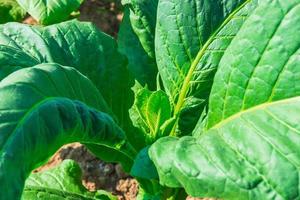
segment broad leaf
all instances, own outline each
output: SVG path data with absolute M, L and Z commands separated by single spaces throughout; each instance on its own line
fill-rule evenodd
M 6 77 L 6 76 L 19 69 L 21 69 L 29 66 L 33 66 L 39 64 L 39 62 L 38 61 L 22 51 L 22 50 L 12 47 L 3 45 L 0 45 L 0 80 L 1 80 Z
M 156 19 L 158 0 L 130 0 L 132 1 L 126 3 L 124 2 L 122 3 L 129 7 L 130 15 L 130 20 L 132 28 L 135 33 L 138 37 L 141 44 L 143 48 L 149 57 L 154 59 L 155 57 L 154 46 L 155 28 L 156 24 Z
M 217 30 L 224 20 L 241 4 L 242 0 L 238 1 L 229 0 L 225 4 L 218 0 L 217 2 L 211 3 L 201 0 L 184 1 L 178 0 L 161 0 L 158 5 L 158 20 L 156 30 L 156 54 L 160 72 L 166 89 L 170 95 L 174 103 L 176 103 L 177 96 L 196 56 L 201 48 L 203 47 L 213 32 Z
M 114 48 L 110 44 L 113 39 L 96 29 L 92 24 L 88 23 L 80 22 L 76 20 L 66 22 L 46 27 L 33 26 L 17 23 L 10 23 L 0 26 L 0 44 L 11 48 L 20 54 L 20 52 L 28 57 L 26 60 L 30 59 L 35 61 L 37 63 L 56 63 L 67 66 L 72 66 L 87 76 L 94 82 L 105 70 L 107 61 L 105 60 L 110 58 L 108 54 L 111 50 L 105 51 L 110 48 Z M 0 55 L 8 54 L 7 49 L 1 49 Z M 15 60 L 16 66 L 18 61 L 23 63 L 25 59 Z M 26 67 L 31 67 L 30 62 Z M 5 55 L 0 57 L 5 59 Z
M 129 8 L 125 8 L 123 20 L 120 26 L 120 30 L 118 34 L 118 39 L 119 49 L 128 59 L 128 68 L 138 82 L 143 85 L 147 85 L 152 90 L 156 89 L 156 84 L 157 68 L 155 58 L 149 56 L 143 47 L 138 36 L 133 30 L 132 24 L 129 17 L 130 13 Z M 154 39 L 147 42 L 149 43 L 154 43 Z M 154 35 L 154 29 L 153 32 Z
M 201 114 L 205 112 L 203 109 L 208 105 L 208 97 L 210 93 L 214 78 L 215 73 L 219 65 L 219 63 L 224 53 L 234 37 L 239 31 L 244 22 L 257 5 L 258 1 L 256 0 L 246 1 L 229 15 L 219 27 L 210 37 L 198 53 L 192 64 L 181 88 L 177 103 L 175 107 L 175 113 L 180 112 L 178 124 L 179 133 L 189 134 L 193 129 Z
M 20 7 L 16 1 L 17 0 L 0 0 L 0 24 L 12 21 L 21 21 L 25 16 L 26 12 Z
M 1 124 L 0 129 L 1 134 L 0 147 L 0 179 L 2 190 L 7 192 L 0 194 L 0 199 L 18 199 L 21 195 L 25 179 L 33 169 L 37 167 L 44 162 L 64 144 L 73 142 L 92 143 L 99 145 L 104 145 L 117 150 L 121 152 L 130 159 L 134 158 L 135 152 L 126 140 L 126 136 L 109 115 L 102 112 L 108 110 L 105 102 L 93 84 L 84 76 L 79 73 L 74 69 L 69 67 L 65 67 L 55 64 L 43 64 L 33 67 L 19 70 L 5 78 L 0 83 L 0 120 Z
M 263 104 L 233 116 L 211 129 L 199 138 L 187 136 L 180 139 L 163 138 L 156 143 L 150 150 L 150 155 L 157 166 L 164 166 L 160 163 L 161 159 L 157 156 L 165 153 L 164 148 L 171 145 L 174 150 L 167 155 L 173 162 L 172 168 L 167 171 L 158 169 L 162 179 L 168 171 L 185 189 L 189 195 L 200 197 L 217 197 L 225 199 L 297 199 L 299 191 L 298 177 L 300 164 L 300 158 L 299 145 L 300 139 L 299 134 L 300 130 L 298 125 L 300 121 L 299 113 L 300 111 L 300 97 L 288 99 L 276 102 Z M 163 179 L 161 183 L 173 187 L 175 182 L 170 179 Z
M 62 200 L 66 199 L 81 200 L 97 200 L 95 199 L 104 200 L 116 200 L 117 198 L 107 192 L 102 191 L 90 192 L 82 185 L 81 177 L 82 173 L 80 168 L 78 164 L 74 161 L 70 160 L 64 160 L 61 164 L 49 170 L 33 174 L 32 173 L 26 181 L 24 191 L 22 197 L 23 200 L 47 200 L 51 199 Z
M 82 2 L 84 1 L 82 0 L 45 0 L 47 1 L 41 0 L 17 0 L 20 5 L 32 16 L 38 21 L 42 24 L 48 25 L 51 24 L 57 23 L 68 19 L 68 18 L 72 12 L 77 10 Z
M 150 159 L 148 154 L 149 148 L 149 146 L 143 148 L 138 154 L 135 159 L 133 166 L 132 166 L 130 174 L 134 177 L 146 179 L 152 180 L 150 179 L 158 179 L 158 175 L 155 167 L 153 163 Z
M 7 66 L 3 59 L 12 67 L 31 67 L 33 62 L 37 63 L 57 63 L 62 65 L 74 67 L 89 78 L 96 86 L 103 95 L 106 101 L 116 116 L 123 128 L 127 130 L 126 126 L 128 126 L 129 122 L 128 110 L 133 103 L 133 94 L 130 89 L 134 82 L 130 80 L 129 73 L 126 67 L 126 59 L 117 50 L 117 45 L 115 40 L 111 37 L 100 31 L 90 23 L 80 22 L 76 20 L 73 20 L 46 27 L 32 26 L 16 23 L 10 23 L 0 26 L 0 45 L 7 46 L 2 50 L 0 47 L 0 62 L 3 62 L 3 66 Z M 24 56 L 13 63 L 8 57 L 15 56 L 15 54 Z M 8 55 L 7 48 L 10 46 L 13 52 Z M 27 61 L 27 65 L 23 64 Z M 20 64 L 17 62 L 23 62 Z
M 58 63 L 62 65 L 71 66 L 75 68 L 88 77 L 96 86 L 103 96 L 106 102 L 112 111 L 119 125 L 126 131 L 132 143 L 138 149 L 143 147 L 138 141 L 138 135 L 132 125 L 129 117 L 128 110 L 133 103 L 133 94 L 130 89 L 133 84 L 130 80 L 129 73 L 126 67 L 126 59 L 117 50 L 116 41 L 111 37 L 101 32 L 94 26 L 90 23 L 80 22 L 76 20 L 66 22 L 46 27 L 31 26 L 15 23 L 10 23 L 0 26 L 0 78 L 3 78 L 15 70 L 26 67 L 30 67 L 40 63 Z M 96 149 L 92 144 L 90 149 L 101 152 L 110 151 L 114 156 L 101 157 L 107 161 L 125 160 L 118 153 L 104 147 Z M 110 160 L 115 157 L 117 160 Z M 128 171 L 129 167 L 124 166 Z
M 151 159 L 154 163 L 156 167 L 159 176 L 159 180 L 161 185 L 166 185 L 169 187 L 181 187 L 181 185 L 176 178 L 173 173 L 173 168 L 174 163 L 173 163 L 175 148 L 178 141 L 178 139 L 174 137 L 165 137 L 163 138 L 158 140 L 149 150 L 149 155 Z
M 180 139 L 171 137 L 161 139 L 150 148 L 150 156 L 156 165 L 162 184 L 174 187 L 184 187 L 190 195 L 201 197 L 219 197 L 225 199 L 293 199 L 299 197 L 298 178 L 300 162 L 298 125 L 300 121 L 298 115 L 300 107 L 299 87 L 300 81 L 296 78 L 299 71 L 299 65 L 298 61 L 300 45 L 295 33 L 300 31 L 299 19 L 298 14 L 300 10 L 299 0 L 289 1 L 263 1 L 248 18 L 225 52 L 215 77 L 212 93 L 210 100 L 207 130 L 198 137 L 185 137 Z M 162 165 L 162 157 L 165 159 Z
M 300 95 L 298 76 L 296 75 L 300 73 L 299 65 L 300 63 L 298 58 L 300 54 L 299 48 L 300 46 L 300 38 L 294 35 L 300 31 L 299 17 L 297 13 L 299 10 L 298 5 L 299 1 L 293 0 L 281 5 L 281 1 L 276 1 L 259 7 L 243 27 L 239 34 L 234 39 L 231 46 L 226 52 L 220 64 L 218 74 L 217 72 L 211 96 L 208 123 L 208 128 L 234 114 L 265 102 L 274 101 L 294 96 Z M 248 32 L 256 30 L 255 34 Z
M 256 5 L 257 1 L 248 1 L 242 0 L 236 1 L 230 0 L 225 2 L 219 1 L 212 3 L 205 1 L 192 0 L 194 1 L 162 0 L 158 6 L 158 20 L 156 28 L 156 58 L 164 86 L 175 108 L 174 115 L 180 118 L 173 129 L 173 136 L 177 128 L 178 134 L 187 134 L 192 131 L 204 107 L 206 106 L 215 71 L 224 52 L 234 37 L 249 14 Z

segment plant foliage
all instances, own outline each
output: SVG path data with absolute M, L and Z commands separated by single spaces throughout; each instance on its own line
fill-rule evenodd
M 187 194 L 198 197 L 214 197 L 226 199 L 298 199 L 300 158 L 299 148 L 299 97 L 300 93 L 299 68 L 300 39 L 297 35 L 300 31 L 300 0 L 218 0 L 214 1 L 196 0 L 124 0 L 124 15 L 117 42 L 91 25 L 73 20 L 45 27 L 23 25 L 16 23 L 10 23 L 0 26 L 0 172 L 1 191 L 0 199 L 20 199 L 26 179 L 31 171 L 43 163 L 63 144 L 77 141 L 82 143 L 97 156 L 106 161 L 118 162 L 139 181 L 140 189 L 137 199 L 184 199 Z M 60 167 L 46 173 L 55 173 L 55 177 L 71 179 L 70 189 L 58 187 L 57 183 L 46 183 L 42 189 L 40 184 L 34 184 L 30 180 L 44 180 L 46 175 L 32 175 L 25 188 L 24 198 L 41 190 L 55 192 L 62 200 L 66 193 L 87 194 L 88 198 L 96 198 L 95 194 L 86 192 L 78 182 L 77 172 L 65 173 L 74 163 L 67 162 Z M 41 11 L 59 17 L 44 19 L 46 23 L 62 19 L 61 12 L 51 8 L 51 12 Z M 100 192 L 104 198 L 115 198 L 106 193 Z M 34 4 L 44 9 L 44 4 Z
M 0 0 L 0 24 L 12 21 L 20 21 L 24 18 L 26 13 L 25 10 L 21 8 L 15 0 Z
M 231 30 L 229 37 L 232 41 L 224 53 L 218 65 L 218 70 L 214 79 L 209 101 L 207 118 L 202 123 L 194 132 L 196 136 L 187 136 L 180 139 L 172 137 L 161 139 L 151 147 L 150 154 L 156 165 L 159 172 L 161 184 L 173 187 L 184 187 L 191 196 L 209 196 L 230 199 L 297 199 L 298 195 L 299 152 L 298 147 L 299 132 L 298 128 L 299 82 L 297 76 L 299 69 L 299 43 L 295 33 L 300 32 L 299 15 L 299 1 L 264 1 L 257 4 L 257 8 L 249 15 L 242 25 Z M 235 18 L 239 19 L 240 13 L 247 14 L 251 5 L 255 1 L 246 1 L 238 10 L 231 15 L 213 36 L 212 40 L 220 40 L 216 36 L 226 28 L 235 24 Z

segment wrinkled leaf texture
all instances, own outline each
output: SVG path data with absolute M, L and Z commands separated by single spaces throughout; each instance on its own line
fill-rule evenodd
M 64 144 L 77 141 L 85 144 L 93 153 L 107 161 L 120 161 L 125 169 L 129 170 L 132 164 L 132 160 L 135 156 L 135 151 L 128 141 L 120 126 L 126 130 L 129 121 L 128 110 L 130 99 L 129 94 L 126 90 L 129 83 L 126 68 L 126 60 L 118 53 L 115 41 L 110 37 L 100 32 L 89 23 L 82 23 L 75 20 L 43 28 L 24 25 L 16 23 L 10 23 L 0 26 L 0 66 L 1 70 L 0 109 L 1 134 L 0 155 L 0 168 L 1 190 L 8 191 L 1 194 L 0 199 L 20 199 L 25 180 L 31 171 L 47 160 L 58 148 Z M 122 91 L 117 93 L 116 89 Z M 72 66 L 66 67 L 60 65 Z
M 279 0 L 261 1 L 253 12 L 248 12 L 249 16 L 239 29 L 226 50 L 219 64 L 217 73 L 215 77 L 209 102 L 207 123 L 203 126 L 205 131 L 195 136 L 187 136 L 180 139 L 173 137 L 168 137 L 158 140 L 150 149 L 150 156 L 157 167 L 161 183 L 171 187 L 184 187 L 189 195 L 201 197 L 218 197 L 224 199 L 299 199 L 299 168 L 300 164 L 299 141 L 299 100 L 299 53 L 300 41 L 296 34 L 300 31 L 299 17 L 300 1 L 296 0 L 287 1 Z M 237 13 L 241 12 L 255 1 L 248 1 Z M 235 15 L 230 15 L 228 24 L 234 23 Z
M 9 23 L 0 27 L 0 62 L 1 66 L 0 79 L 2 79 L 12 72 L 25 67 L 30 67 L 42 63 L 58 63 L 65 66 L 71 66 L 77 69 L 91 80 L 99 90 L 110 108 L 107 112 L 114 115 L 116 120 L 123 130 L 128 134 L 131 141 L 137 149 L 141 148 L 144 143 L 136 141 L 143 141 L 143 139 L 138 140 L 137 135 L 132 127 L 128 112 L 133 100 L 133 95 L 130 89 L 131 82 L 126 67 L 126 60 L 117 50 L 117 45 L 113 38 L 99 31 L 90 23 L 85 23 L 74 20 L 46 27 L 31 26 L 14 23 Z M 117 153 L 108 148 L 89 144 L 91 151 L 98 152 L 110 152 L 106 154 L 102 153 L 102 159 L 109 161 L 121 161 L 128 172 L 131 163 Z
M 144 86 L 147 85 L 151 91 L 156 89 L 156 85 L 157 67 L 155 59 L 154 42 L 155 34 L 156 16 L 158 0 L 129 0 L 127 1 L 121 1 L 125 7 L 123 20 L 120 26 L 120 30 L 118 34 L 118 42 L 120 51 L 127 57 L 129 62 L 128 67 L 130 71 L 134 76 L 137 81 Z

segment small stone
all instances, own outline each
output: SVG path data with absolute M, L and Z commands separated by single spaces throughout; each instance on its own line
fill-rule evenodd
M 106 164 L 104 167 L 103 171 L 104 175 L 109 175 L 113 172 L 114 168 L 112 164 Z

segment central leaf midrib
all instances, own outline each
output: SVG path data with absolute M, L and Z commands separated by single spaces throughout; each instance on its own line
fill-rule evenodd
M 300 100 L 300 96 L 295 96 L 297 97 L 293 97 L 280 100 L 271 102 L 266 102 L 250 108 L 246 110 L 241 111 L 221 121 L 210 128 L 206 129 L 207 130 L 206 133 L 209 130 L 218 129 L 224 125 L 225 124 L 247 113 L 250 113 L 255 111 L 258 110 L 279 104 L 291 102 L 298 99 L 299 100 Z
M 197 55 L 195 59 L 192 63 L 186 77 L 185 78 L 181 88 L 179 92 L 179 97 L 174 109 L 174 113 L 173 116 L 177 117 L 177 122 L 175 123 L 170 135 L 173 135 L 178 122 L 178 114 L 182 108 L 183 105 L 189 89 L 191 78 L 192 80 L 193 74 L 194 72 L 201 59 L 210 45 L 214 40 L 217 35 L 231 20 L 239 11 L 249 3 L 253 0 L 247 0 L 229 15 L 216 31 L 210 36 L 208 40 L 200 50 Z

